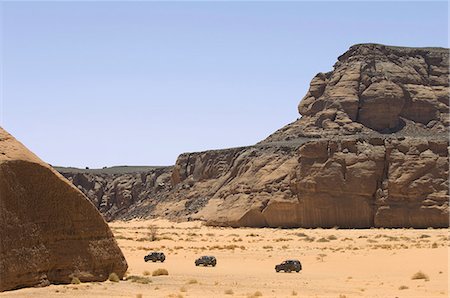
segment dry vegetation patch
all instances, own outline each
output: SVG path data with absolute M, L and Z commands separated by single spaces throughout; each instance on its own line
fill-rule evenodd
M 125 279 L 128 281 L 134 282 L 142 284 L 147 284 L 151 283 L 151 280 L 147 277 L 138 276 L 134 275 L 130 275 L 132 276 L 129 276 Z
M 419 271 L 415 273 L 411 278 L 413 280 L 417 280 L 422 279 L 426 281 L 429 281 L 429 276 L 421 271 Z
M 169 275 L 168 270 L 161 268 L 154 270 L 152 274 L 152 276 L 158 276 L 165 275 Z
M 189 284 L 196 284 L 199 282 L 195 279 L 191 279 L 186 283 Z
M 113 273 L 110 274 L 108 278 L 109 281 L 114 282 L 119 282 L 120 280 L 120 279 L 117 274 L 113 272 Z

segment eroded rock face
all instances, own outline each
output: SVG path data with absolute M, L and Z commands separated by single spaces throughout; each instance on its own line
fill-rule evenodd
M 185 202 L 195 201 L 200 197 L 206 198 L 207 204 L 193 215 L 181 207 L 178 211 L 178 216 L 188 215 L 196 219 L 203 219 L 213 225 L 289 227 L 326 227 L 357 228 L 382 227 L 412 227 L 419 228 L 448 226 L 448 155 L 446 151 L 449 141 L 432 139 L 394 138 L 361 138 L 347 137 L 340 139 L 321 139 L 307 142 L 302 145 L 289 147 L 255 147 L 242 149 L 237 152 L 208 152 L 191 154 L 189 158 L 191 171 L 205 171 L 212 173 L 211 167 L 225 155 L 233 156 L 230 166 L 220 175 L 204 176 L 197 180 L 193 174 L 185 176 L 186 180 L 173 179 L 177 192 L 174 196 Z M 175 167 L 173 177 L 180 177 L 176 169 L 185 168 L 182 159 L 181 164 Z M 169 202 L 159 207 L 174 210 Z M 199 160 L 203 161 L 210 166 L 205 166 Z
M 440 48 L 407 48 L 368 44 L 354 45 L 338 59 L 333 71 L 316 75 L 312 80 L 309 91 L 299 104 L 300 119 L 282 128 L 255 146 L 181 154 L 171 174 L 171 187 L 133 205 L 130 214 L 146 217 L 167 217 L 179 220 L 200 219 L 215 225 L 269 227 L 329 227 L 356 228 L 379 227 L 449 227 L 448 163 L 449 103 L 449 50 Z
M 85 194 L 103 215 L 106 220 L 121 219 L 129 219 L 142 216 L 143 211 L 143 207 L 147 212 L 150 206 L 144 207 L 139 204 L 144 203 L 152 205 L 157 204 L 159 196 L 163 196 L 171 190 L 171 183 L 170 179 L 172 171 L 172 167 L 147 167 L 138 171 L 130 167 L 132 169 L 120 169 L 116 170 L 112 168 L 99 170 L 84 170 L 78 169 L 75 171 L 69 168 L 57 168 L 57 170 Z M 153 197 L 153 202 L 148 200 Z
M 427 48 L 410 48 L 390 47 L 373 44 L 352 46 L 350 50 L 340 57 L 333 71 L 326 74 L 320 74 L 313 80 L 309 91 L 299 106 L 299 113 L 311 116 L 325 110 L 334 108 L 345 113 L 348 118 L 378 132 L 389 133 L 402 129 L 404 119 L 430 126 L 431 129 L 441 130 L 443 125 L 448 126 L 448 102 L 449 84 L 448 80 L 449 68 L 449 53 L 447 49 Z
M 394 47 L 375 44 L 363 44 L 353 46 L 344 54 L 338 58 L 333 71 L 316 75 L 311 82 L 309 90 L 298 106 L 299 112 L 303 117 L 269 137 L 267 141 L 280 141 L 299 137 L 323 135 L 352 135 L 360 133 L 369 134 L 375 131 L 383 134 L 398 133 L 407 135 L 413 133 L 417 136 L 448 131 L 449 123 L 449 79 L 449 50 L 442 48 L 416 48 Z
M 127 263 L 108 226 L 100 214 L 86 197 L 58 173 L 32 153 L 0 127 L 0 291 L 39 285 L 47 285 L 51 283 L 69 283 L 74 275 L 82 281 L 105 281 L 113 271 L 121 278 L 127 269 Z

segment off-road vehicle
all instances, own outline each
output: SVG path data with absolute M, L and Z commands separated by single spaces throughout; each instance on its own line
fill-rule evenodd
M 302 270 L 302 266 L 299 260 L 287 260 L 275 266 L 276 273 L 277 272 L 283 271 L 285 272 L 289 272 L 293 271 L 300 272 L 298 271 Z
M 152 261 L 152 262 L 156 262 L 158 261 L 163 262 L 165 261 L 165 257 L 164 253 L 160 252 L 152 252 L 150 253 L 144 257 L 145 262 Z
M 204 266 L 208 266 L 210 265 L 214 267 L 215 265 L 216 267 L 217 262 L 216 258 L 213 256 L 201 256 L 201 257 L 195 260 L 195 265 L 198 266 L 202 265 Z

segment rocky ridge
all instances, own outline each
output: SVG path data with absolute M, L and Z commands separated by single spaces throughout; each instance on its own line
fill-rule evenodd
M 170 175 L 173 167 L 116 167 L 92 170 L 56 167 L 56 169 L 86 195 L 102 214 L 106 220 L 111 220 L 119 218 L 124 219 L 129 219 L 142 216 L 139 211 L 137 215 L 130 210 L 136 205 L 151 198 L 156 198 L 158 195 L 167 193 L 171 189 Z
M 449 89 L 449 50 L 440 48 L 408 48 L 369 44 L 354 45 L 339 58 L 332 71 L 316 75 L 311 82 L 310 89 L 299 104 L 300 119 L 284 127 L 254 146 L 184 154 L 180 155 L 170 175 L 170 185 L 167 184 L 168 172 L 164 176 L 165 188 L 160 191 L 151 190 L 149 196 L 144 196 L 121 213 L 120 218 L 162 216 L 180 220 L 200 219 L 214 225 L 289 227 L 331 227 L 356 228 L 379 227 L 449 227 L 448 203 Z

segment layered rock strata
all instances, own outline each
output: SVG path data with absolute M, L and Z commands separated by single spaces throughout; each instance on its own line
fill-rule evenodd
M 142 216 L 142 212 L 132 212 L 133 208 L 140 203 L 151 198 L 155 200 L 159 195 L 168 193 L 171 188 L 171 183 L 170 179 L 171 175 L 172 167 L 117 167 L 94 170 L 86 170 L 60 167 L 56 169 L 86 195 L 97 208 L 102 213 L 106 220 L 121 219 L 129 219 Z
M 337 139 L 322 139 L 312 140 L 298 146 L 259 146 L 225 151 L 219 153 L 211 151 L 180 156 L 173 172 L 174 190 L 172 196 L 180 198 L 184 205 L 177 201 L 178 211 L 172 200 L 160 206 L 184 216 L 204 220 L 214 225 L 268 227 L 328 227 L 355 228 L 382 227 L 412 227 L 419 228 L 448 226 L 448 141 L 438 139 L 388 138 L 375 137 L 365 138 L 346 137 Z M 195 202 L 203 202 L 202 206 L 191 212 L 187 207 Z M 230 160 L 227 167 L 220 168 L 224 158 Z

